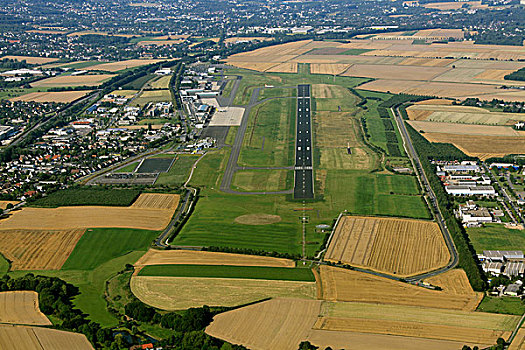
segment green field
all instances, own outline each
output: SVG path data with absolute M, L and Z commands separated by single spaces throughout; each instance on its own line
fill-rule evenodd
M 179 155 L 167 173 L 160 173 L 154 185 L 162 185 L 179 186 L 185 183 L 188 177 L 192 167 L 195 162 L 199 157 L 195 155 Z
M 121 173 L 134 172 L 139 163 L 140 162 L 133 162 L 115 171 L 115 173 Z
M 110 260 L 124 255 L 133 251 L 143 251 L 145 252 L 159 232 L 153 231 L 134 229 L 108 228 L 96 228 L 92 229 L 88 229 L 78 242 L 73 251 L 62 268 L 62 270 L 91 270 Z
M 9 263 L 1 253 L 0 256 L 0 277 L 4 275 L 8 272 L 9 268 Z
M 495 297 L 485 296 L 480 304 L 477 309 L 477 311 L 496 313 L 517 315 L 522 316 L 525 312 L 525 305 L 519 298 L 509 297 Z
M 238 170 L 235 174 L 232 183 L 232 189 L 239 191 L 279 191 L 293 188 L 293 170 L 276 170 L 258 169 L 256 170 Z
M 136 124 L 141 125 L 149 125 L 147 124 L 156 125 L 162 125 L 171 121 L 170 119 L 160 118 L 156 118 L 152 119 L 143 119 L 141 120 Z
M 122 89 L 127 90 L 141 90 L 144 85 L 149 81 L 157 77 L 153 74 L 146 74 L 148 75 L 142 76 L 134 80 L 122 87 Z
M 293 99 L 278 99 L 265 102 L 252 110 L 249 117 L 248 127 L 245 134 L 238 162 L 239 166 L 289 166 L 293 165 L 294 156 L 295 132 L 295 117 L 296 101 Z
M 119 189 L 99 187 L 77 187 L 56 191 L 29 204 L 32 206 L 39 207 L 79 206 L 95 206 L 99 205 L 104 206 L 130 206 L 140 194 L 140 190 L 130 189 Z
M 488 224 L 484 227 L 478 228 L 467 228 L 467 232 L 474 247 L 478 253 L 484 250 L 525 250 L 525 230 L 506 229 L 503 225 L 493 224 Z
M 131 105 L 143 107 L 144 106 L 151 102 L 168 102 L 172 100 L 172 98 L 170 90 L 144 90 L 139 96 L 132 101 Z
M 294 88 L 263 88 L 265 89 L 261 89 L 259 95 L 258 100 L 260 101 L 268 98 L 285 97 L 296 97 L 298 91 Z
M 253 279 L 276 280 L 303 281 L 315 282 L 315 278 L 311 270 L 306 268 L 265 267 L 249 266 L 230 266 L 226 265 L 218 266 L 190 265 L 150 265 L 144 267 L 139 274 L 141 276 L 158 276 L 181 277 L 228 278 Z

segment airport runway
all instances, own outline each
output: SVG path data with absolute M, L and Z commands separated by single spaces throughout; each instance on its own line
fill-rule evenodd
M 312 152 L 311 121 L 311 110 L 310 85 L 298 85 L 297 90 L 297 108 L 295 162 L 294 199 L 305 199 L 314 197 L 313 183 Z

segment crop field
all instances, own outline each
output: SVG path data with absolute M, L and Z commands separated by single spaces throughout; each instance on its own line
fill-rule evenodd
M 148 86 L 153 89 L 169 89 L 169 83 L 171 79 L 171 75 L 167 75 L 169 76 L 162 76 L 159 78 L 155 80 L 148 83 Z
M 445 291 L 439 291 L 431 290 L 400 282 L 372 275 L 335 267 L 321 266 L 320 270 L 322 285 L 322 299 L 330 301 L 346 301 L 396 305 L 415 306 L 444 309 L 471 311 L 475 310 L 483 297 L 482 293 L 462 294 L 456 294 Z M 388 294 L 388 298 L 384 297 Z
M 108 206 L 130 206 L 139 196 L 141 191 L 132 189 L 112 189 L 89 187 L 80 187 L 76 188 L 72 188 L 56 191 L 31 203 L 31 206 L 40 207 L 55 208 L 61 206 L 103 205 Z
M 265 71 L 269 72 L 286 73 L 297 73 L 298 67 L 297 63 L 291 62 L 284 62 L 282 63 L 277 65 L 270 68 Z
M 119 97 L 129 98 L 134 97 L 137 93 L 139 91 L 135 90 L 115 90 L 111 92 L 112 95 L 121 96 Z
M 144 193 L 130 206 L 134 208 L 155 209 L 171 209 L 177 207 L 180 199 L 180 195 L 176 194 L 150 193 Z
M 422 135 L 428 140 L 432 142 L 451 143 L 468 155 L 471 156 L 477 157 L 483 160 L 493 157 L 502 157 L 508 154 L 512 154 L 519 150 L 525 149 L 525 137 L 490 136 L 468 135 L 463 134 L 443 133 L 426 133 Z
M 348 69 L 350 68 L 351 64 L 323 63 L 312 63 L 311 62 L 310 67 L 311 74 L 321 74 L 338 75 L 343 73 Z
M 471 286 L 464 270 L 460 269 L 454 269 L 429 278 L 424 281 L 427 282 L 435 286 L 439 286 L 444 292 L 448 294 L 452 294 L 472 296 L 479 295 L 478 293 L 474 292 Z
M 138 269 L 148 265 L 179 264 L 212 265 L 247 266 L 282 267 L 295 267 L 295 262 L 289 259 L 277 258 L 261 256 L 203 251 L 175 250 L 160 250 L 150 249 L 147 253 L 138 260 L 134 265 Z
M 510 125 L 515 123 L 516 121 L 525 120 L 525 116 L 518 113 L 491 112 L 485 109 L 477 107 L 444 105 L 439 105 L 415 104 L 406 109 L 409 119 L 414 120 L 425 120 L 435 122 L 471 124 L 504 125 Z
M 260 192 L 273 191 L 279 191 L 289 189 L 293 187 L 293 170 L 270 170 L 263 169 L 259 170 L 239 170 L 235 173 L 232 184 L 232 189 L 239 191 L 256 191 Z
M 321 316 L 317 321 L 314 328 L 323 330 L 363 332 L 368 333 L 448 340 L 480 345 L 484 347 L 495 343 L 498 337 L 507 338 L 517 323 L 517 317 L 511 316 L 472 312 L 391 305 L 380 305 L 361 303 L 322 303 Z
M 339 262 L 367 268 L 400 276 L 408 276 L 432 270 L 446 265 L 450 258 L 448 251 L 438 226 L 434 222 L 403 219 L 364 217 L 345 216 L 341 219 L 325 255 L 325 261 Z
M 92 66 L 85 68 L 88 70 L 97 70 L 104 71 L 115 72 L 126 69 L 133 68 L 145 65 L 156 63 L 162 61 L 158 59 L 130 59 L 132 60 L 117 61 L 119 62 L 104 63 Z
M 239 157 L 239 165 L 246 166 L 288 166 L 292 165 L 294 154 L 295 132 L 295 113 L 296 101 L 293 99 L 279 99 L 268 101 L 253 109 L 249 117 L 248 126 L 244 137 L 243 144 Z
M 168 172 L 171 166 L 174 161 L 174 157 L 165 157 L 161 158 L 149 158 L 144 160 L 136 171 L 138 173 L 159 173 L 164 172 L 162 173 Z
M 133 276 L 131 280 L 131 290 L 139 299 L 149 305 L 165 310 L 177 310 L 206 305 L 213 306 L 225 306 L 232 307 L 258 301 L 266 298 L 287 297 L 306 299 L 314 299 L 316 294 L 316 286 L 315 282 L 272 280 L 217 278 L 173 277 L 138 276 Z
M 220 278 L 258 279 L 269 280 L 276 280 L 299 281 L 314 282 L 315 278 L 311 270 L 306 268 L 273 267 L 261 266 L 246 266 L 210 265 L 206 266 L 189 264 L 189 265 L 176 264 L 174 265 L 148 265 L 141 269 L 138 276 L 155 276 L 178 277 Z
M 0 230 L 0 253 L 6 258 L 11 261 L 11 270 L 55 270 L 61 268 L 69 256 L 84 233 L 83 229 L 73 229 L 71 230 L 58 231 L 36 230 Z
M 51 208 L 29 208 L 27 207 L 15 212 L 8 218 L 0 221 L 0 230 L 6 230 L 13 229 L 18 230 L 22 229 L 31 230 L 67 230 L 83 228 L 101 228 L 105 227 L 128 228 L 132 228 L 150 230 L 162 230 L 168 225 L 176 209 L 178 199 L 172 208 L 162 209 L 151 207 L 116 207 L 94 206 L 78 206 Z
M 514 340 L 508 348 L 508 350 L 524 350 L 525 348 L 525 329 L 523 326 L 518 332 Z
M 0 59 L 1 60 L 7 59 L 11 59 L 19 61 L 24 61 L 24 60 L 29 64 L 44 64 L 54 62 L 60 60 L 57 58 L 37 57 L 29 56 L 15 56 L 9 55 L 7 56 L 2 56 Z
M 475 125 L 426 121 L 410 121 L 408 122 L 416 131 L 422 131 L 425 133 L 444 133 L 473 136 L 472 135 L 511 137 L 525 137 L 525 131 L 517 131 L 511 127 L 503 126 Z
M 77 333 L 39 327 L 14 326 L 6 325 L 0 325 L 0 349 L 7 349 L 42 350 L 68 349 L 73 350 L 93 350 L 92 346 L 85 335 Z
M 102 74 L 98 75 L 63 75 L 49 78 L 37 81 L 31 84 L 32 87 L 50 88 L 53 87 L 64 87 L 87 86 L 98 86 L 107 80 L 108 80 L 117 75 L 113 74 Z
M 322 348 L 329 346 L 336 349 L 343 348 L 348 348 L 348 344 L 360 349 L 412 350 L 420 349 L 441 350 L 457 350 L 463 346 L 465 342 L 458 342 L 410 337 L 399 337 L 386 335 L 368 334 L 353 332 L 341 332 L 313 329 L 321 310 L 322 302 L 318 301 L 280 298 L 267 301 L 223 313 L 214 317 L 214 321 L 206 329 L 206 334 L 237 344 L 241 344 L 251 349 L 257 350 L 274 349 L 297 349 L 300 342 L 307 340 L 313 344 Z
M 379 79 L 406 80 L 416 81 L 421 80 L 431 80 L 449 70 L 451 68 L 443 67 L 430 67 L 428 66 L 424 67 L 400 65 L 376 65 L 354 64 L 342 75 L 347 76 L 355 76 Z
M 81 91 L 73 91 L 51 92 L 33 92 L 12 98 L 9 100 L 14 102 L 17 101 L 21 101 L 46 102 L 70 103 L 75 101 L 85 96 L 92 92 L 89 90 L 83 90 Z
M 168 102 L 172 100 L 171 92 L 168 90 L 144 90 L 138 97 L 133 100 L 132 105 L 135 106 L 144 106 L 151 102 Z
M 31 291 L 8 291 L 6 292 L 0 292 L 0 323 L 20 324 L 31 325 L 52 325 L 48 318 L 40 311 L 38 303 L 38 293 Z
M 94 269 L 108 261 L 125 255 L 131 251 L 146 251 L 154 239 L 159 233 L 158 231 L 131 229 L 101 228 L 94 228 L 87 230 L 73 250 L 61 268 L 65 271 L 76 270 L 89 270 Z M 99 248 L 104 246 L 104 249 Z
M 206 334 L 237 344 L 241 344 L 253 350 L 266 349 L 296 349 L 301 341 L 306 340 L 310 329 L 315 322 L 322 302 L 314 300 L 280 299 L 273 299 L 264 302 L 216 315 L 213 322 L 206 329 Z
M 521 230 L 507 229 L 501 225 L 493 224 L 478 228 L 468 228 L 467 232 L 476 252 L 480 253 L 484 250 L 512 250 L 512 247 L 525 247 L 525 230 Z

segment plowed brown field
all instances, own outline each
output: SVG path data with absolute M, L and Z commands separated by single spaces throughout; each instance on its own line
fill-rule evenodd
M 0 251 L 11 263 L 11 270 L 57 270 L 61 268 L 71 253 L 78 241 L 84 233 L 84 229 L 75 229 L 73 230 L 56 231 L 34 230 L 0 230 Z
M 475 293 L 471 295 L 462 295 L 441 291 L 430 290 L 405 283 L 395 281 L 367 274 L 335 267 L 321 266 L 322 295 L 324 300 L 335 301 L 347 301 L 414 306 L 471 311 L 475 310 L 483 297 L 482 293 Z
M 439 228 L 436 223 L 428 221 L 404 219 L 369 217 L 343 216 L 340 221 L 325 255 L 325 261 L 339 262 L 367 268 L 401 276 L 408 276 L 439 268 L 445 265 L 450 260 L 450 255 L 446 246 Z
M 78 350 L 93 350 L 92 346 L 87 339 L 85 335 L 77 333 L 68 332 L 52 329 L 35 327 L 0 325 L 0 349 L 12 349 L 35 350 L 55 350 L 59 349 Z
M 50 325 L 52 324 L 46 316 L 40 311 L 38 301 L 38 293 L 31 291 L 9 291 L 5 292 L 0 292 L 0 323 L 6 323 L 32 325 Z

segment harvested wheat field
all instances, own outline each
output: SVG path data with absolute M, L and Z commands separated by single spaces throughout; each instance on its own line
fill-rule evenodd
M 347 89 L 342 86 L 337 85 L 323 84 L 311 84 L 312 90 L 312 97 L 317 98 L 334 98 L 341 99 L 348 98 L 349 93 Z
M 326 266 L 321 266 L 320 271 L 322 290 L 322 299 L 330 301 L 346 301 L 396 305 L 419 306 L 426 307 L 470 311 L 474 311 L 477 307 L 483 297 L 483 293 L 461 294 L 456 294 L 445 291 L 439 291 L 427 289 L 409 284 L 395 281 L 380 277 L 345 269 Z M 389 298 L 384 298 L 386 294 Z
M 234 344 L 240 344 L 253 350 L 266 350 L 297 349 L 300 342 L 306 340 L 309 332 L 316 320 L 320 310 L 321 302 L 312 300 L 278 299 L 275 299 L 216 315 L 213 322 L 206 329 L 206 333 Z
M 15 56 L 9 55 L 11 56 L 4 56 L 0 58 L 0 60 L 9 59 L 20 61 L 24 61 L 24 60 L 29 64 L 44 64 L 54 62 L 60 60 L 57 58 L 37 57 L 27 56 Z
M 84 233 L 84 229 L 77 229 L 58 231 L 36 230 L 0 230 L 0 251 L 11 263 L 11 270 L 59 270 L 65 262 Z
M 499 125 L 512 125 L 518 121 L 525 120 L 524 114 L 516 113 L 492 112 L 482 108 L 467 106 L 447 105 L 425 104 L 415 104 L 407 108 L 407 113 L 410 120 L 427 121 L 449 123 Z
M 407 122 L 417 131 L 422 131 L 425 133 L 448 133 L 462 135 L 492 136 L 513 137 L 525 137 L 525 131 L 517 131 L 511 127 L 505 126 L 475 125 L 471 124 L 449 123 L 442 122 L 420 121 L 411 121 Z
M 245 62 L 239 61 L 235 61 L 235 63 L 228 63 L 236 67 L 251 70 L 262 72 L 266 71 L 269 69 L 278 65 L 278 63 L 274 62 L 250 62 L 252 61 Z
M 511 344 L 508 348 L 508 350 L 525 350 L 525 328 L 522 326 Z
M 78 350 L 92 350 L 94 349 L 84 334 L 63 331 L 52 329 L 37 327 L 16 326 L 6 325 L 0 325 L 0 349 L 12 349 L 35 350 L 55 350 L 59 349 Z
M 285 62 L 280 64 L 279 64 L 266 70 L 266 72 L 291 73 L 297 73 L 298 69 L 298 67 L 297 63 L 291 62 Z
M 0 200 L 0 209 L 6 209 L 9 204 L 15 205 L 19 203 L 19 201 L 12 201 Z
M 462 295 L 466 295 L 473 296 L 479 295 L 479 293 L 474 292 L 469 282 L 467 275 L 463 269 L 454 269 L 429 278 L 424 281 L 432 285 L 441 287 L 444 292 L 448 294 Z
M 514 72 L 514 70 L 493 69 L 486 69 L 481 73 L 474 77 L 479 80 L 491 80 L 504 81 L 504 76 Z
M 322 306 L 320 317 L 313 328 L 337 331 L 347 331 L 417 337 L 465 342 L 481 346 L 495 344 L 498 337 L 507 338 L 519 321 L 519 316 L 502 315 L 485 313 L 391 305 L 381 305 L 364 303 L 330 302 L 324 302 Z
M 312 74 L 321 74 L 338 75 L 343 73 L 351 67 L 351 64 L 321 63 L 311 63 L 310 66 L 310 70 Z
M 10 99 L 10 101 L 22 101 L 45 102 L 70 103 L 79 99 L 85 96 L 91 92 L 91 90 L 83 90 L 81 91 L 73 91 L 51 92 L 36 92 L 30 93 L 16 97 Z
M 408 276 L 436 269 L 446 265 L 450 258 L 450 255 L 443 239 L 440 229 L 436 223 L 428 221 L 403 219 L 371 217 L 343 216 L 339 222 L 325 255 L 324 259 L 333 262 L 339 262 L 367 268 L 400 276 Z
M 33 291 L 9 291 L 7 292 L 0 292 L 0 323 L 22 324 L 29 325 L 52 325 L 48 318 L 40 311 L 38 301 L 38 293 Z
M 245 304 L 268 298 L 285 297 L 312 299 L 316 298 L 316 282 L 307 282 L 272 280 L 216 278 L 174 277 L 140 276 L 133 276 L 130 283 L 133 294 L 143 302 L 151 306 L 166 310 L 179 310 L 206 305 L 213 306 L 226 306 L 231 307 Z
M 356 64 L 348 69 L 342 76 L 352 76 L 382 79 L 405 80 L 411 80 L 415 81 L 420 80 L 430 80 L 451 69 L 450 68 L 444 67 L 434 67 L 430 66 L 424 67 L 400 65 L 378 65 Z
M 120 228 L 132 228 L 152 230 L 162 230 L 168 225 L 178 205 L 179 196 L 174 194 L 153 195 L 149 194 L 141 194 L 135 203 L 128 207 L 81 206 L 76 206 L 52 208 L 24 208 L 11 214 L 7 219 L 0 220 L 0 230 L 18 229 L 37 230 L 67 230 L 85 228 L 111 227 Z
M 288 259 L 250 255 L 203 251 L 175 250 L 161 250 L 151 249 L 133 265 L 138 269 L 148 265 L 179 264 L 210 265 L 250 266 L 281 267 L 295 267 L 295 261 Z
M 37 81 L 31 84 L 32 87 L 65 87 L 88 86 L 97 86 L 101 84 L 105 81 L 110 79 L 117 75 L 111 74 L 101 74 L 99 75 L 73 75 L 61 76 L 53 77 Z
M 316 44 L 309 40 L 299 41 L 293 42 L 261 48 L 253 51 L 236 54 L 229 57 L 226 62 L 231 65 L 237 66 L 237 62 L 271 62 L 280 63 L 285 62 L 316 48 Z
M 405 59 L 398 64 L 401 65 L 420 66 L 429 67 L 443 67 L 448 66 L 452 64 L 457 61 L 454 59 L 442 59 L 422 58 L 407 58 Z
M 245 225 L 266 225 L 276 223 L 281 221 L 283 219 L 278 215 L 259 213 L 255 214 L 247 214 L 236 217 L 234 220 L 237 223 Z
M 486 136 L 481 137 L 477 135 L 471 135 L 444 133 L 426 133 L 422 135 L 428 140 L 432 142 L 451 143 L 468 155 L 485 160 L 492 157 L 502 157 L 508 154 L 525 153 L 525 138 L 523 137 Z
M 239 344 L 254 350 L 295 350 L 301 342 L 307 340 L 321 348 L 330 347 L 338 349 L 407 350 L 427 349 L 436 350 L 456 350 L 461 348 L 466 342 L 460 342 L 374 334 L 368 334 L 357 332 L 344 332 L 313 329 L 321 309 L 321 301 L 316 301 L 289 299 L 273 299 L 263 302 L 220 314 L 214 317 L 214 321 L 206 328 L 206 333 L 234 344 Z M 349 344 L 353 348 L 348 348 Z
M 180 195 L 176 194 L 150 193 L 142 193 L 135 201 L 131 206 L 131 208 L 157 209 L 171 209 L 177 207 L 180 199 Z
M 163 60 L 157 59 L 131 59 L 129 60 L 120 61 L 116 62 L 104 63 L 92 66 L 85 68 L 85 70 L 99 70 L 104 71 L 115 72 L 126 69 L 133 68 L 145 65 L 156 63 Z

